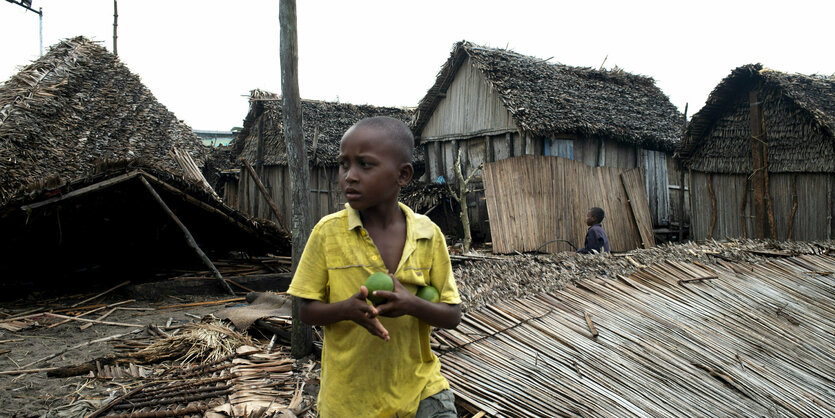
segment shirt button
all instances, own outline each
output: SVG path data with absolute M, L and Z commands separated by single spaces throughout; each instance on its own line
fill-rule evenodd
M 378 257 L 376 256 L 372 256 L 371 259 L 373 261 L 377 261 Z
M 364 230 L 362 230 L 361 233 L 362 236 L 366 236 L 367 234 L 368 233 Z

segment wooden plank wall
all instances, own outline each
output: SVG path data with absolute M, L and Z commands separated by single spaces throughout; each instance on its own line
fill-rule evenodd
M 569 240 L 576 246 L 582 246 L 588 228 L 584 223 L 587 210 L 594 206 L 602 207 L 607 215 L 602 225 L 609 235 L 611 251 L 626 251 L 640 247 L 642 241 L 631 211 L 621 175 L 626 170 L 607 167 L 591 167 L 583 163 L 558 157 L 524 156 L 486 164 L 484 172 L 485 193 L 494 252 L 509 253 L 515 251 L 535 251 L 548 241 L 559 239 Z M 555 252 L 573 250 L 567 244 L 558 242 L 542 247 L 540 251 Z M 632 203 L 638 206 L 643 205 L 642 212 L 649 213 L 646 200 Z M 643 181 L 638 181 L 634 183 L 638 189 L 643 187 Z M 636 190 L 630 190 L 636 194 L 646 193 Z M 632 175 L 642 176 L 639 172 Z
M 680 199 L 682 191 L 681 178 L 681 171 L 676 160 L 672 158 L 667 158 L 668 183 L 670 210 L 670 222 L 680 223 L 683 209 L 684 222 L 689 224 L 690 220 L 689 173 L 685 170 L 685 175 L 683 191 L 684 195 L 684 206 L 682 209 Z
M 791 227 L 793 240 L 806 241 L 831 239 L 833 235 L 832 215 L 833 211 L 832 191 L 834 186 L 835 176 L 828 174 L 806 173 L 769 174 L 770 191 L 778 240 L 787 240 L 795 190 L 797 197 L 797 207 Z M 756 215 L 753 204 L 753 190 L 749 182 L 746 186 L 746 175 L 712 174 L 693 172 L 691 182 L 692 191 L 691 224 L 691 236 L 698 241 L 710 237 L 710 226 L 713 213 L 707 178 L 711 178 L 715 198 L 716 222 L 712 236 L 717 239 L 724 238 L 756 238 L 755 230 Z M 743 204 L 743 196 L 746 200 L 744 216 L 741 212 Z M 742 222 L 744 218 L 746 223 L 744 232 Z
M 310 197 L 311 211 L 317 220 L 326 215 L 342 209 L 345 202 L 338 184 L 338 167 L 311 167 L 309 174 L 310 187 L 311 191 Z M 265 166 L 262 181 L 270 194 L 271 198 L 288 225 L 292 215 L 292 209 L 289 173 L 286 166 Z M 252 216 L 276 221 L 275 217 L 247 172 L 242 170 L 238 184 L 237 209 Z
M 640 169 L 633 169 L 622 172 L 620 175 L 628 200 L 630 209 L 634 219 L 634 225 L 637 227 L 643 248 L 649 248 L 655 245 L 653 229 L 653 225 L 650 213 L 650 206 L 643 203 L 648 201 L 645 189 L 642 187 L 644 178 Z
M 423 138 L 441 137 L 453 134 L 488 131 L 499 129 L 515 129 L 515 124 L 510 113 L 503 104 L 497 92 L 487 82 L 482 73 L 474 68 L 468 57 L 455 74 L 454 79 L 423 128 L 421 134 Z
M 669 225 L 670 217 L 669 184 L 667 160 L 667 155 L 662 152 L 643 149 L 641 152 L 641 166 L 645 174 L 645 188 L 651 212 L 651 218 L 654 225 Z

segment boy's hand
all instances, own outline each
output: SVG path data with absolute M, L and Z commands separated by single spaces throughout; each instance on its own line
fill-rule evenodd
M 368 295 L 368 290 L 365 286 L 361 286 L 360 291 L 348 299 L 344 301 L 344 308 L 343 313 L 344 317 L 354 322 L 363 327 L 373 335 L 377 336 L 386 341 L 389 341 L 390 337 L 387 331 L 376 317 L 379 314 L 376 308 L 365 302 Z
M 392 317 L 397 317 L 415 312 L 416 306 L 416 301 L 424 301 L 407 290 L 394 276 L 390 274 L 394 284 L 394 292 L 380 290 L 374 291 L 374 296 L 385 298 L 387 301 L 376 308 L 377 314 L 381 316 Z

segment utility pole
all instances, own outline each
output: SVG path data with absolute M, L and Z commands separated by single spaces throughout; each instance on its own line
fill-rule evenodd
M 113 33 L 113 53 L 114 55 L 118 55 L 117 48 L 117 28 L 118 24 L 117 23 L 118 19 L 117 4 L 117 0 L 113 1 L 114 8 L 114 12 Z
M 43 57 L 43 16 L 42 7 L 36 10 L 31 7 L 32 0 L 5 0 L 11 3 L 18 5 L 22 7 L 39 15 L 39 56 Z
M 296 0 L 280 0 L 279 18 L 280 24 L 280 54 L 282 101 L 284 136 L 287 147 L 287 159 L 291 185 L 292 205 L 292 270 L 294 274 L 312 228 L 312 220 L 309 213 L 309 169 L 302 129 L 302 121 L 301 104 L 298 83 L 298 52 L 296 8 Z M 300 358 L 310 353 L 312 346 L 312 334 L 311 327 L 300 320 L 299 315 L 301 300 L 293 296 L 292 307 L 292 315 L 291 354 L 296 358 Z

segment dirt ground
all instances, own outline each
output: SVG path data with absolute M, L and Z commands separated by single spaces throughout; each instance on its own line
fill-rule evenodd
M 103 320 L 136 325 L 135 327 L 95 324 L 84 330 L 79 329 L 83 322 L 71 321 L 51 328 L 47 326 L 61 320 L 46 316 L 37 316 L 38 325 L 17 331 L 0 330 L 0 371 L 12 371 L 21 367 L 25 369 L 63 367 L 77 364 L 112 354 L 118 345 L 125 345 L 125 340 L 138 341 L 148 341 L 152 338 L 144 327 L 152 324 L 164 329 L 168 325 L 174 327 L 197 321 L 205 315 L 242 302 L 166 309 L 156 309 L 163 306 L 230 299 L 229 295 L 211 296 L 168 296 L 158 301 L 137 301 L 119 305 L 126 308 L 154 308 L 150 310 L 117 310 Z M 114 392 L 124 393 L 118 379 L 103 380 L 82 376 L 63 378 L 51 378 L 44 372 L 16 375 L 0 375 L 0 416 L 22 417 L 39 416 L 75 416 L 83 411 L 68 412 L 67 406 L 89 398 L 90 406 L 96 406 Z M 91 295 L 80 295 L 76 297 L 66 297 L 46 303 L 35 300 L 0 303 L 0 321 L 19 313 L 39 307 L 56 310 L 66 307 Z M 134 330 L 141 330 L 124 338 L 101 342 L 66 351 L 54 358 L 31 364 L 35 361 L 83 343 L 114 335 L 128 333 Z M 127 298 L 118 294 L 111 294 L 90 302 L 90 304 L 109 304 L 123 301 Z M 110 308 L 84 317 L 96 319 Z

